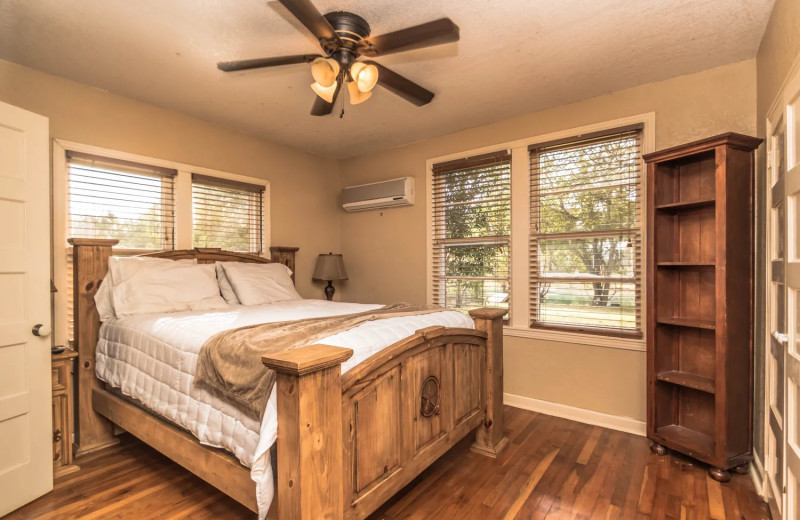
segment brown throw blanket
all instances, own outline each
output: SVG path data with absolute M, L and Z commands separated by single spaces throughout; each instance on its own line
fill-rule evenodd
M 406 303 L 397 303 L 378 309 L 352 314 L 261 324 L 221 332 L 207 340 L 200 349 L 195 384 L 232 403 L 248 415 L 261 421 L 265 406 L 276 380 L 274 371 L 265 367 L 261 360 L 263 356 L 316 343 L 320 339 L 340 333 L 372 320 L 440 312 L 447 309 L 431 306 L 416 306 Z

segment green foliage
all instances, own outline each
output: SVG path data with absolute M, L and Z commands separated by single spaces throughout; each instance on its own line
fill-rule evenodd
M 437 180 L 436 187 L 442 195 L 444 202 L 442 206 L 444 225 L 445 272 L 448 277 L 476 277 L 495 278 L 487 280 L 449 280 L 446 289 L 446 305 L 458 308 L 481 306 L 490 292 L 507 292 L 508 262 L 508 238 L 510 234 L 510 167 L 507 163 L 445 174 Z
M 251 228 L 260 230 L 260 201 L 250 200 L 251 194 L 213 190 L 202 194 L 206 202 L 200 207 L 193 203 L 193 243 L 194 247 L 218 247 L 233 251 L 251 251 L 251 243 L 260 245 L 262 237 L 251 237 Z M 161 204 L 151 204 L 148 209 L 135 216 L 110 208 L 102 215 L 72 215 L 72 236 L 92 238 L 111 238 L 120 240 L 117 249 L 151 249 L 155 250 L 167 248 L 175 242 L 171 224 L 174 220 L 171 214 L 162 218 Z M 258 222 L 251 226 L 251 219 Z
M 539 232 L 540 264 L 543 273 L 595 277 L 631 277 L 637 228 L 636 199 L 638 195 L 638 148 L 636 138 L 624 138 L 565 149 L 541 153 L 539 157 Z M 594 306 L 609 306 L 615 295 L 615 284 L 605 279 L 592 283 L 591 301 Z M 569 239 L 547 239 L 546 234 L 595 232 L 599 235 Z M 540 287 L 540 297 L 546 297 L 549 287 Z M 609 236 L 611 230 L 621 230 Z
M 173 239 L 162 223 L 159 210 L 154 206 L 135 219 L 118 217 L 112 210 L 108 210 L 105 215 L 87 215 L 73 216 L 71 224 L 73 230 L 71 236 L 77 237 L 111 239 L 116 239 L 120 241 L 116 247 L 120 249 L 151 249 L 156 250 L 165 248 L 167 244 L 173 243 Z
M 251 236 L 251 227 L 254 232 L 260 228 L 261 211 L 260 206 L 261 200 L 257 194 L 200 185 L 194 185 L 193 190 L 193 198 L 196 194 L 197 198 L 193 203 L 193 243 L 195 247 L 218 247 L 233 251 L 252 252 L 261 245 L 261 236 Z

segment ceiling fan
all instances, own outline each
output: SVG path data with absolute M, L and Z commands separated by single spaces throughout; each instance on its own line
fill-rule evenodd
M 417 106 L 423 106 L 433 100 L 434 94 L 421 86 L 374 61 L 368 60 L 359 61 L 360 56 L 374 57 L 458 41 L 460 29 L 448 17 L 374 37 L 370 37 L 370 26 L 361 16 L 347 12 L 333 12 L 322 15 L 309 0 L 279 0 L 319 41 L 324 54 L 308 54 L 234 61 L 217 63 L 218 69 L 227 72 L 304 63 L 311 63 L 311 71 L 315 82 L 310 86 L 317 96 L 311 110 L 313 116 L 322 116 L 330 114 L 342 87 L 346 84 L 351 104 L 361 103 L 370 97 L 372 89 L 377 84 Z

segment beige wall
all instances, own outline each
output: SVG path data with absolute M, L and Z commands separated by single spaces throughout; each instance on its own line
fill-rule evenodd
M 604 96 L 405 146 L 340 162 L 323 159 L 188 116 L 0 61 L 0 100 L 49 117 L 52 137 L 267 179 L 271 182 L 271 220 L 272 244 L 301 246 L 298 269 L 298 286 L 303 296 L 316 297 L 321 288 L 310 281 L 314 259 L 319 252 L 342 250 L 352 280 L 339 285 L 337 295 L 352 301 L 425 301 L 425 160 L 430 158 L 651 111 L 656 112 L 656 147 L 662 148 L 724 131 L 755 133 L 756 61 L 751 60 L 706 71 L 613 93 Z M 645 413 L 644 354 L 640 352 L 518 338 L 507 338 L 506 392 L 642 420 Z M 418 189 L 417 204 L 410 208 L 347 214 L 338 208 L 336 193 L 343 186 L 408 175 L 416 176 Z
M 800 2 L 796 0 L 777 0 L 761 43 L 757 56 L 757 135 L 764 139 L 766 135 L 766 116 L 791 68 L 800 58 Z M 765 327 L 766 317 L 764 296 L 766 259 L 764 255 L 766 248 L 766 159 L 765 146 L 762 146 L 758 155 L 756 190 L 757 194 L 756 273 L 756 334 L 755 351 L 754 446 L 756 454 L 760 458 L 763 453 L 765 357 Z
M 431 158 L 652 111 L 656 113 L 656 148 L 660 149 L 726 131 L 755 134 L 756 64 L 754 59 L 694 74 L 646 85 L 480 127 L 386 151 L 345 160 L 341 164 L 342 186 L 404 176 L 416 176 L 418 202 L 412 207 L 341 215 L 342 248 L 351 278 L 347 286 L 348 298 L 354 301 L 388 302 L 401 300 L 419 302 L 426 301 L 425 162 Z M 645 357 L 644 352 L 507 337 L 506 372 L 506 392 L 592 410 L 645 420 Z
M 287 147 L 271 143 L 266 140 L 165 109 L 56 77 L 0 60 L 0 101 L 49 117 L 51 137 L 270 180 L 271 194 L 271 229 L 272 245 L 299 246 L 297 283 L 300 293 L 307 297 L 322 297 L 321 286 L 312 285 L 311 276 L 317 253 L 338 250 L 340 234 L 338 206 L 334 195 L 339 189 L 338 162 L 322 158 Z

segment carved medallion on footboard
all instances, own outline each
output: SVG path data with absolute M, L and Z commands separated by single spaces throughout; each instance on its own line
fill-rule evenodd
M 343 399 L 344 480 L 345 518 L 361 518 L 399 490 L 419 472 L 482 422 L 481 398 L 485 383 L 486 334 L 475 330 L 432 327 L 423 330 L 402 345 L 375 357 L 372 363 L 360 365 L 342 377 Z

